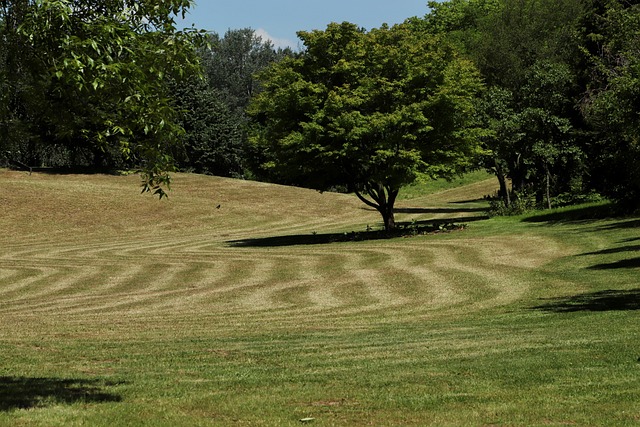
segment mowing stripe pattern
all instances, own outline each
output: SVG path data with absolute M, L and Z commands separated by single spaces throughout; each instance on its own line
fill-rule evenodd
M 67 186 L 47 195 L 36 213 L 19 199 L 36 196 L 45 184 L 54 182 L 55 177 L 20 175 L 2 172 L 9 191 L 1 193 L 7 205 L 15 207 L 3 220 L 5 227 L 17 227 L 23 239 L 13 240 L 10 232 L 2 239 L 0 253 L 0 316 L 35 317 L 44 315 L 64 318 L 140 316 L 208 315 L 221 321 L 236 318 L 289 325 L 299 322 L 338 322 L 358 316 L 385 316 L 396 318 L 457 310 L 462 303 L 473 311 L 516 302 L 527 289 L 529 284 L 515 281 L 518 271 L 537 267 L 556 256 L 560 248 L 552 242 L 530 237 L 525 241 L 511 237 L 474 238 L 473 244 L 464 238 L 430 235 L 405 239 L 288 246 L 235 246 L 229 242 L 245 239 L 307 234 L 366 226 L 377 222 L 377 213 L 366 210 L 351 196 L 205 177 L 180 176 L 181 184 L 168 203 L 128 194 L 126 186 L 136 186 L 130 177 L 66 177 Z M 105 186 L 102 197 L 94 194 L 99 186 Z M 470 197 L 450 192 L 442 197 Z M 211 209 L 219 199 L 223 209 Z M 69 205 L 67 209 L 54 209 L 60 203 Z

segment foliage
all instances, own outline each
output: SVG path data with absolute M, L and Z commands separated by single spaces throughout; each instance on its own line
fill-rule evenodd
M 585 17 L 586 58 L 589 64 L 590 78 L 582 105 L 585 115 L 595 132 L 592 150 L 595 184 L 601 192 L 621 202 L 630 209 L 640 208 L 640 168 L 637 163 L 640 156 L 640 118 L 637 113 L 640 102 L 640 13 L 640 5 L 636 2 L 625 2 L 613 1 L 594 1 L 595 14 Z
M 6 134 L 16 127 L 23 130 L 24 139 L 37 146 L 56 145 L 98 153 L 111 153 L 139 165 L 143 174 L 143 188 L 164 196 L 163 185 L 170 184 L 167 172 L 172 169 L 171 148 L 176 145 L 182 132 L 165 86 L 167 76 L 177 79 L 200 72 L 194 47 L 195 33 L 176 31 L 173 15 L 184 13 L 191 4 L 189 0 L 154 1 L 108 0 L 98 4 L 92 1 L 48 0 L 24 1 L 5 3 L 3 21 L 13 23 L 3 27 L 8 48 L 2 69 L 9 73 L 17 69 L 16 80 L 9 83 L 9 92 L 3 100 L 3 127 Z
M 15 158 L 17 153 L 25 151 L 27 147 L 34 145 L 33 139 L 26 124 L 39 104 L 34 100 L 42 90 L 35 75 L 28 73 L 29 67 L 33 65 L 36 60 L 32 51 L 27 48 L 27 43 L 18 33 L 18 29 L 29 9 L 30 4 L 27 0 L 10 2 L 5 1 L 0 4 L 0 41 L 1 45 L 0 54 L 0 158 Z M 15 160 L 28 160 L 21 156 Z
M 202 64 L 204 75 L 202 79 L 190 78 L 179 81 L 171 80 L 169 86 L 172 97 L 180 114 L 180 123 L 185 127 L 184 143 L 176 151 L 177 166 L 181 169 L 201 173 L 240 178 L 251 176 L 254 165 L 259 163 L 260 154 L 248 145 L 246 107 L 250 99 L 260 91 L 260 83 L 254 74 L 292 52 L 287 50 L 275 49 L 269 40 L 262 40 L 251 28 L 236 30 L 228 30 L 223 37 L 215 33 L 206 34 L 206 43 L 198 49 L 198 56 Z
M 515 216 L 524 214 L 534 210 L 538 207 L 536 204 L 535 198 L 531 195 L 526 193 L 520 193 L 517 197 L 508 204 L 505 204 L 503 199 L 500 197 L 491 199 L 489 202 L 489 206 L 487 212 L 490 217 L 500 216 Z
M 185 134 L 182 143 L 174 157 L 178 168 L 204 174 L 233 177 L 239 178 L 243 176 L 245 133 L 244 129 L 245 123 L 241 116 L 236 113 L 223 101 L 224 96 L 215 90 L 211 89 L 206 79 L 193 78 L 179 83 L 175 82 L 170 85 L 176 108 L 180 113 L 180 124 L 185 128 Z
M 208 35 L 209 48 L 201 50 L 202 63 L 211 88 L 217 90 L 222 96 L 225 103 L 234 111 L 243 112 L 253 96 L 260 92 L 260 82 L 255 76 L 261 71 L 273 63 L 293 54 L 289 49 L 276 49 L 269 40 L 264 40 L 250 28 L 228 30 L 222 37 L 215 33 Z
M 465 52 L 469 55 L 473 55 L 474 50 L 484 42 L 486 21 L 501 9 L 501 0 L 451 0 L 449 1 L 428 1 L 430 11 L 422 20 L 415 21 L 417 25 L 422 25 L 427 32 L 439 34 L 447 34 L 447 38 L 453 41 L 459 49 Z
M 564 185 L 584 172 L 584 154 L 578 137 L 579 115 L 574 107 L 579 90 L 574 72 L 574 64 L 579 51 L 576 36 L 577 20 L 583 7 L 579 0 L 552 1 L 544 0 L 457 0 L 435 5 L 433 11 L 424 18 L 424 25 L 432 31 L 443 33 L 460 44 L 478 66 L 488 86 L 478 104 L 480 121 L 487 130 L 483 140 L 489 154 L 484 161 L 485 167 L 496 175 L 501 187 L 500 195 L 506 208 L 517 199 L 519 193 L 534 192 L 539 203 L 544 199 L 549 207 L 553 197 L 569 189 Z
M 299 56 L 287 58 L 263 73 L 264 91 L 255 98 L 250 111 L 257 123 L 252 141 L 266 151 L 268 158 L 264 165 L 275 181 L 325 190 L 343 184 L 364 202 L 381 213 L 386 229 L 394 228 L 393 206 L 400 188 L 416 180 L 419 176 L 444 177 L 452 176 L 470 163 L 470 159 L 479 152 L 474 132 L 469 126 L 473 110 L 473 98 L 482 85 L 473 64 L 459 58 L 453 48 L 442 38 L 429 35 L 408 24 L 390 28 L 384 27 L 367 32 L 350 23 L 329 25 L 325 31 L 301 32 L 299 36 L 307 49 Z
M 479 169 L 455 177 L 450 179 L 426 180 L 419 180 L 402 188 L 401 192 L 398 197 L 398 200 L 406 200 L 424 197 L 437 193 L 472 184 L 476 184 L 490 179 L 492 175 L 483 170 Z

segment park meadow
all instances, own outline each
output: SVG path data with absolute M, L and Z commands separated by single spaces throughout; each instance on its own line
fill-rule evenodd
M 425 185 L 406 188 L 396 205 L 396 221 L 407 229 L 416 224 L 435 224 L 433 231 L 379 239 L 380 215 L 350 195 L 193 174 L 176 174 L 167 200 L 138 194 L 138 176 L 42 174 L 0 170 L 0 426 L 348 426 L 501 425 L 505 426 L 636 425 L 640 420 L 640 349 L 638 333 L 640 217 L 615 217 L 605 202 L 489 219 L 485 196 L 496 192 L 497 180 L 477 172 L 471 179 L 432 187 Z M 438 224 L 462 225 L 439 229 Z

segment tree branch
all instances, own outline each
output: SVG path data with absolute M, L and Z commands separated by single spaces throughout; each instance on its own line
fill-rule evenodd
M 359 191 L 355 191 L 356 196 L 364 203 L 369 206 L 379 211 L 380 209 L 380 205 L 378 205 L 365 198 Z
M 397 189 L 393 189 L 390 187 L 385 187 L 387 192 L 387 204 L 392 207 L 394 206 L 399 190 Z
M 386 204 L 386 199 L 384 189 L 382 185 L 376 183 L 377 187 L 378 188 L 372 188 L 372 186 L 366 185 L 364 186 L 367 190 L 367 192 L 374 201 L 380 206 L 382 206 Z

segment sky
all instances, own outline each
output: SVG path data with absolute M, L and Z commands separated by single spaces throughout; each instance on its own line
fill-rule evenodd
M 316 29 L 325 29 L 328 23 L 348 21 L 368 29 L 380 27 L 383 23 L 392 24 L 401 23 L 407 18 L 415 16 L 424 16 L 427 12 L 426 0 L 255 0 L 195 0 L 196 3 L 184 21 L 179 21 L 179 26 L 190 27 L 193 23 L 196 28 L 212 31 L 222 35 L 229 29 L 253 28 L 264 39 L 270 39 L 276 47 L 287 47 L 298 48 L 300 43 L 295 33 L 300 30 L 309 31 Z

